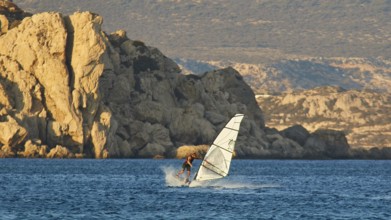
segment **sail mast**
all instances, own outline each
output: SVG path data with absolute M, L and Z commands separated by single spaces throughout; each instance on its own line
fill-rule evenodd
M 230 120 L 217 136 L 213 143 L 208 150 L 201 164 L 199 169 L 194 178 L 194 179 L 199 181 L 216 179 L 225 177 L 228 174 L 233 153 L 241 122 L 244 116 L 243 114 L 237 114 L 230 119 Z

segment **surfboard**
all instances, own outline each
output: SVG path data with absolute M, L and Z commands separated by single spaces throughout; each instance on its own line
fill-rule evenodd
M 175 175 L 176 179 L 178 180 L 178 184 L 183 185 L 181 186 L 186 186 L 190 185 L 191 181 L 187 178 L 180 177 Z

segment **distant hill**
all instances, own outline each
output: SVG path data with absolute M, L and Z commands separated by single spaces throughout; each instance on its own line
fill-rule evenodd
M 125 29 L 131 39 L 139 39 L 159 48 L 168 56 L 200 60 L 228 60 L 244 63 L 262 63 L 285 58 L 308 56 L 313 57 L 382 57 L 387 59 L 391 58 L 391 24 L 390 20 L 391 2 L 387 0 L 380 0 L 376 1 L 366 0 L 325 1 L 315 0 L 300 1 L 280 0 L 248 0 L 244 1 L 228 0 L 216 0 L 212 1 L 196 0 L 167 0 L 163 1 L 125 0 L 108 1 L 104 0 L 17 0 L 16 3 L 27 11 L 35 13 L 45 11 L 60 11 L 66 14 L 70 14 L 77 10 L 96 12 L 104 17 L 104 29 L 112 32 L 118 29 Z
M 345 89 L 357 89 L 372 90 L 386 92 L 391 92 L 391 62 L 386 60 L 365 58 L 306 58 L 300 59 L 280 60 L 273 63 L 265 64 L 255 64 L 231 62 L 195 61 L 196 60 L 175 59 L 185 74 L 198 74 L 215 69 L 222 68 L 226 66 L 232 66 L 243 75 L 245 80 L 252 88 L 256 94 L 266 94 L 311 89 L 322 86 L 328 86 L 332 85 L 341 87 Z

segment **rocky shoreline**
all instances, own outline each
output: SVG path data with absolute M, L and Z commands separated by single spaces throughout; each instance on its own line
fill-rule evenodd
M 158 157 L 171 158 L 176 157 L 179 146 L 210 144 L 219 131 L 234 113 L 242 113 L 246 115 L 237 142 L 236 154 L 238 158 L 333 159 L 352 158 L 391 158 L 391 154 L 380 152 L 359 151 L 351 149 L 343 132 L 330 130 L 320 130 L 310 133 L 301 126 L 294 126 L 280 132 L 265 126 L 264 115 L 257 103 L 253 92 L 236 70 L 229 68 L 207 72 L 200 76 L 182 74 L 178 65 L 155 48 L 147 46 L 142 42 L 129 39 L 125 31 L 120 30 L 109 35 L 100 29 L 104 18 L 90 12 L 76 12 L 69 16 L 54 12 L 48 12 L 32 15 L 19 10 L 13 10 L 12 3 L 0 0 L 1 27 L 0 40 L 0 139 L 0 157 L 47 158 L 151 158 Z M 27 16 L 15 16 L 22 13 Z
M 391 146 L 391 117 L 389 113 L 391 110 L 391 94 L 384 92 L 365 90 L 346 90 L 339 87 L 332 87 L 318 87 L 313 89 L 256 97 L 259 105 L 264 106 L 263 111 L 267 116 L 266 125 L 282 130 L 298 123 L 310 131 L 314 131 L 321 128 L 335 129 L 342 130 L 346 132 L 349 145 L 353 148 L 364 148 L 368 150 L 375 147 L 382 148 Z

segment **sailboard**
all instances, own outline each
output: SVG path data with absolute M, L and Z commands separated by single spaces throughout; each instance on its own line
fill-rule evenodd
M 228 175 L 236 141 L 239 131 L 241 122 L 245 114 L 238 114 L 234 115 L 221 131 L 216 138 L 213 143 L 209 148 L 200 166 L 198 171 L 194 177 L 194 181 L 199 181 L 212 180 L 222 178 Z

